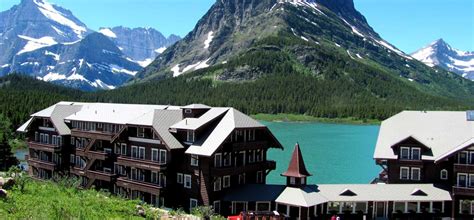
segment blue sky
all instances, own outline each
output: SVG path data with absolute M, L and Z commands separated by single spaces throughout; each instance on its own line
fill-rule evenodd
M 474 0 L 457 0 L 453 1 L 441 0 L 354 0 L 358 10 L 365 15 L 371 26 L 385 39 L 404 51 L 409 53 L 441 37 L 454 47 L 463 50 L 474 51 Z M 75 15 L 92 29 L 96 30 L 100 27 L 105 26 L 152 27 L 157 29 L 166 35 L 173 33 L 183 36 L 191 30 L 199 19 L 216 0 L 88 0 L 50 0 L 48 1 L 59 5 L 72 11 Z M 0 0 L 0 11 L 3 11 L 20 2 L 20 0 Z

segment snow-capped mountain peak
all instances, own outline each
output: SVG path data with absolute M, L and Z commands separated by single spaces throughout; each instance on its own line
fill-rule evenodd
M 412 57 L 422 62 L 431 67 L 438 66 L 445 69 L 456 73 L 464 77 L 469 79 L 474 80 L 474 52 L 467 52 L 456 49 L 452 47 L 442 39 L 438 39 L 425 47 L 411 54 Z

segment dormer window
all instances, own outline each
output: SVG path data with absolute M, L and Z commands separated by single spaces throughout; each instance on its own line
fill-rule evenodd
M 410 153 L 412 153 L 411 158 L 412 156 L 412 160 L 420 160 L 421 158 L 421 149 L 419 148 L 412 148 L 412 152 Z
M 185 109 L 185 113 L 188 114 L 192 113 L 192 110 L 190 109 Z
M 145 134 L 145 128 L 141 127 L 138 127 L 137 132 L 137 137 L 140 138 L 144 138 Z
M 442 180 L 447 180 L 448 178 L 448 171 L 446 169 L 442 169 L 444 170 L 441 170 L 440 177 Z
M 188 130 L 187 133 L 187 142 L 193 143 L 195 140 L 195 136 L 194 131 Z
M 407 160 L 410 158 L 410 149 L 407 147 L 401 147 L 400 150 L 400 159 Z
M 43 119 L 43 127 L 49 127 L 49 120 L 47 119 Z

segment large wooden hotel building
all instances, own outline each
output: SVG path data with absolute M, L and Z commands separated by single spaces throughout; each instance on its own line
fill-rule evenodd
M 453 122 L 461 120 L 460 113 L 446 113 L 452 120 L 436 121 L 437 113 L 418 113 L 431 119 L 417 123 L 430 123 L 418 134 L 410 121 L 405 125 L 405 119 L 396 116 L 383 123 L 375 153 L 376 160 L 384 169 L 377 184 L 350 184 L 316 185 L 307 181 L 312 172 L 306 169 L 299 144 L 295 148 L 288 169 L 282 176 L 287 179 L 285 186 L 268 184 L 266 180 L 268 173 L 276 168 L 276 162 L 266 157 L 270 148 L 283 149 L 283 147 L 266 126 L 233 108 L 211 107 L 200 104 L 177 106 L 61 102 L 32 115 L 31 119 L 17 130 L 27 135 L 29 148 L 29 174 L 36 179 L 53 179 L 61 177 L 77 177 L 83 188 L 103 189 L 129 198 L 138 199 L 154 205 L 189 210 L 198 206 L 212 206 L 217 213 L 227 216 L 241 213 L 284 216 L 293 219 L 327 219 L 334 215 L 339 215 L 346 219 L 417 219 L 451 217 L 472 219 L 474 210 L 472 190 L 474 186 L 474 149 L 472 145 L 474 130 L 473 122 L 466 120 L 466 113 L 461 127 Z M 454 134 L 431 133 L 425 129 L 436 129 L 435 123 L 446 123 L 448 127 L 443 130 Z M 420 116 L 410 116 L 410 120 L 420 120 Z M 409 129 L 399 133 L 400 129 Z M 380 184 L 384 180 L 387 184 Z

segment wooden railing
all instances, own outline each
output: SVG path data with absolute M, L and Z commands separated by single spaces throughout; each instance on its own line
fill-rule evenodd
M 470 196 L 474 196 L 474 188 L 462 187 L 454 186 L 453 189 L 453 194 L 455 195 Z
M 456 163 L 455 165 L 454 163 L 454 172 L 469 173 L 474 173 L 474 164 L 460 164 Z
M 257 171 L 272 170 L 276 169 L 276 162 L 274 161 L 265 161 L 261 162 L 249 163 L 247 164 L 242 166 L 234 167 L 236 166 L 224 167 L 215 167 L 211 168 L 212 175 L 222 176 L 227 175 L 233 175 L 245 172 L 253 171 Z
M 117 179 L 117 186 L 127 188 L 132 190 L 136 190 L 149 193 L 155 195 L 159 195 L 162 188 L 162 187 L 156 184 L 144 182 L 137 181 L 135 180 L 131 180 L 125 177 L 121 177 Z
M 160 163 L 148 160 L 143 160 L 135 158 L 123 156 L 119 156 L 118 158 L 117 156 L 117 163 L 118 165 L 127 166 L 132 166 L 137 168 L 150 170 L 157 171 L 161 171 L 166 169 L 167 168 L 167 164 L 160 164 Z
M 42 151 L 51 152 L 56 152 L 61 150 L 61 147 L 56 145 L 50 144 L 41 143 L 33 141 L 29 141 L 28 144 L 29 148 Z

